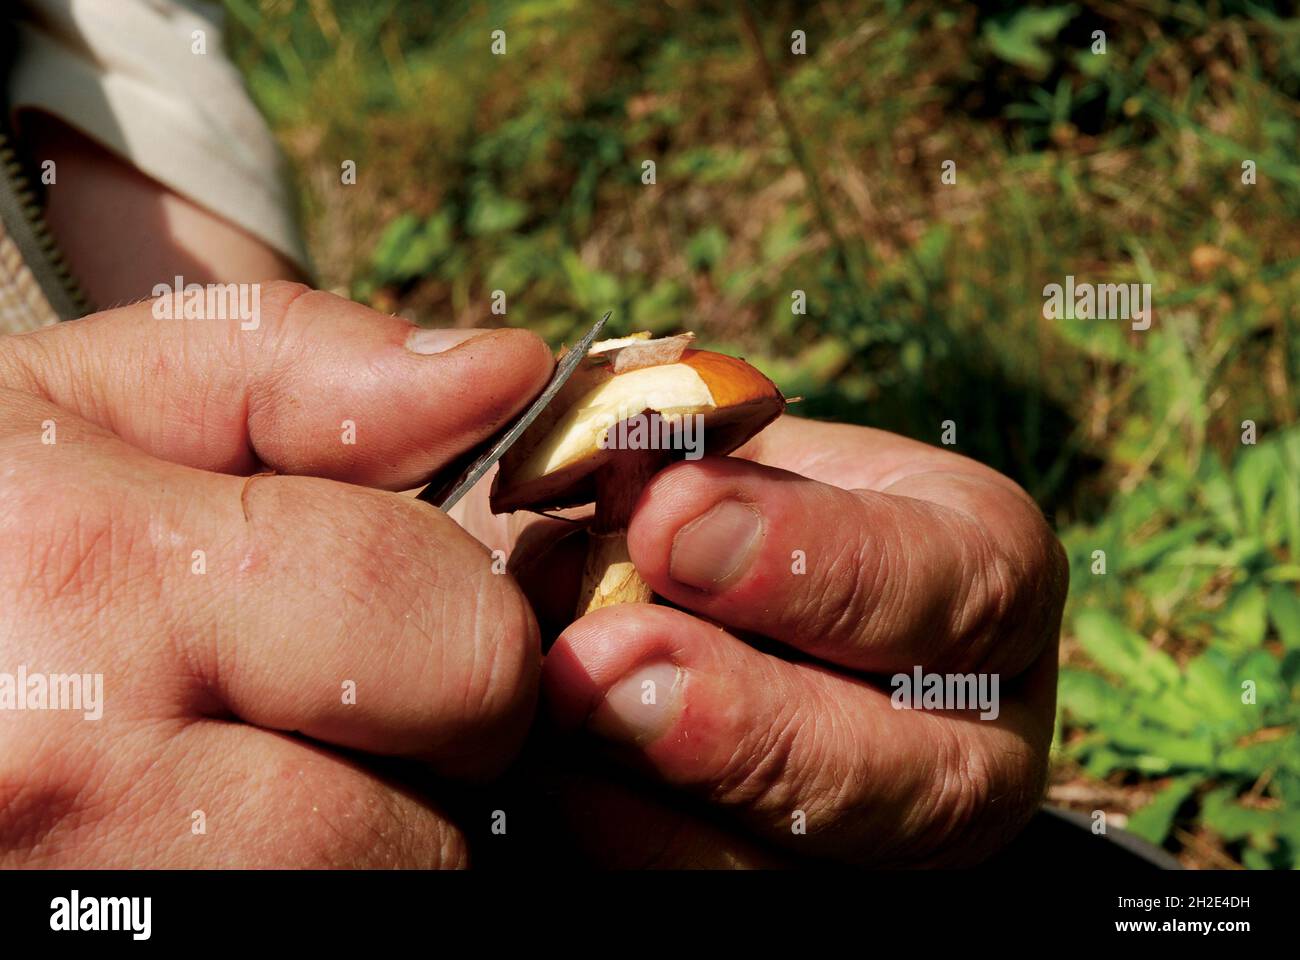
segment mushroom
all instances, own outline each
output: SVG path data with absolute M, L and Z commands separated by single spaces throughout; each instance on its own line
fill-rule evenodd
M 489 499 L 494 514 L 524 509 L 543 511 L 596 502 L 577 615 L 615 604 L 653 601 L 653 593 L 630 561 L 626 538 L 632 511 L 644 486 L 657 471 L 678 458 L 730 454 L 782 413 L 786 401 L 772 381 L 742 359 L 692 348 L 693 334 L 655 339 L 646 333 L 597 343 L 552 402 L 502 459 Z

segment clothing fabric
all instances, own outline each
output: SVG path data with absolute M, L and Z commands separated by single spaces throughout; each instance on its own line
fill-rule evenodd
M 9 115 L 21 139 L 21 112 L 34 108 L 54 115 L 169 188 L 247 231 L 298 265 L 305 273 L 310 272 L 280 151 L 264 121 L 247 94 L 240 75 L 223 53 L 223 13 L 217 5 L 196 0 L 18 0 L 15 19 L 16 51 L 8 77 Z

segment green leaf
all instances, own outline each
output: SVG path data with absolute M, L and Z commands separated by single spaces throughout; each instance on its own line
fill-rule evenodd
M 1278 825 L 1276 815 L 1270 812 L 1246 807 L 1236 801 L 1234 788 L 1225 787 L 1216 790 L 1206 796 L 1202 804 L 1201 821 L 1230 843 L 1246 838 L 1265 840 L 1273 835 Z
M 1136 545 L 1126 548 L 1118 559 L 1118 570 L 1122 572 L 1143 568 L 1154 563 L 1169 552 L 1192 545 L 1200 535 L 1209 529 L 1210 524 L 1203 520 L 1189 520 L 1168 530 L 1155 535 Z
M 531 239 L 519 239 L 505 237 L 505 253 L 493 262 L 487 272 L 485 280 L 488 289 L 499 289 L 512 293 L 522 291 L 535 278 L 543 276 L 556 267 L 553 257 L 542 245 Z
M 449 210 L 444 210 L 423 222 L 408 212 L 401 215 L 391 222 L 376 245 L 371 257 L 373 279 L 377 284 L 398 283 L 431 273 L 438 262 L 452 247 L 452 218 Z
M 1264 853 L 1253 847 L 1247 847 L 1242 854 L 1242 862 L 1248 869 L 1255 870 L 1268 870 L 1273 869 L 1273 865 L 1268 859 Z
M 419 231 L 419 219 L 409 212 L 402 214 L 387 225 L 371 253 L 371 264 L 378 283 L 388 283 L 398 271 L 400 262 L 407 248 Z
M 1291 649 L 1284 656 L 1280 670 L 1284 683 L 1289 687 L 1300 685 L 1300 650 Z
M 1180 674 L 1175 662 L 1166 654 L 1149 646 L 1146 641 L 1109 614 L 1098 610 L 1084 610 L 1075 619 L 1075 631 L 1081 645 L 1098 665 L 1118 678 L 1126 679 L 1137 690 L 1150 694 L 1162 688 L 1179 684 Z
M 1256 583 L 1250 583 L 1235 592 L 1218 619 L 1221 627 L 1240 647 L 1253 649 L 1262 645 L 1267 629 L 1267 598 L 1262 587 Z
M 680 327 L 683 304 L 688 300 L 684 290 L 676 281 L 665 278 L 659 280 L 649 289 L 635 298 L 630 309 L 631 328 L 635 330 L 647 330 L 658 335 Z
M 1106 76 L 1107 72 L 1110 68 L 1107 63 L 1107 56 L 1096 54 L 1090 48 L 1076 53 L 1074 60 L 1075 67 L 1085 76 L 1097 78 Z
M 1140 725 L 1131 720 L 1126 724 L 1113 724 L 1108 729 L 1112 742 L 1134 754 L 1133 765 L 1136 769 L 1151 773 L 1162 773 L 1177 768 L 1204 770 L 1212 769 L 1214 761 L 1213 745 L 1205 738 L 1192 738 L 1148 726 Z
M 1059 672 L 1058 698 L 1061 709 L 1077 722 L 1090 727 L 1122 719 L 1125 712 L 1125 702 L 1130 698 L 1121 691 L 1116 691 L 1113 685 L 1097 674 L 1066 667 Z
M 1126 829 L 1156 845 L 1162 844 L 1168 834 L 1177 811 L 1193 792 L 1202 779 L 1197 776 L 1183 776 L 1171 781 L 1144 807 L 1134 813 L 1129 819 Z
M 616 304 L 620 292 L 618 279 L 613 275 L 588 267 L 575 252 L 566 249 L 562 256 L 562 263 L 577 304 L 586 312 L 595 312 L 606 309 Z
M 1222 466 L 1215 457 L 1205 457 L 1201 463 L 1200 478 L 1201 483 L 1199 493 L 1202 501 L 1210 510 L 1223 530 L 1234 535 L 1240 533 L 1242 524 L 1233 488 Z
M 667 165 L 669 177 L 675 180 L 692 180 L 699 184 L 726 182 L 738 179 L 750 162 L 749 155 L 743 151 L 724 146 L 697 146 L 675 152 Z
M 1227 748 L 1219 754 L 1216 765 L 1219 772 L 1251 780 L 1255 780 L 1266 771 L 1275 767 L 1284 760 L 1289 746 L 1282 739 L 1249 744 L 1245 746 Z
M 701 271 L 710 269 L 721 261 L 725 255 L 728 247 L 728 237 L 718 226 L 714 225 L 705 228 L 692 236 L 685 246 L 685 258 L 692 269 Z
M 1205 715 L 1189 702 L 1184 688 L 1185 684 L 1180 685 L 1166 688 L 1154 696 L 1145 696 L 1138 698 L 1135 705 L 1138 713 L 1152 723 L 1181 734 L 1191 734 L 1204 727 Z
M 1281 482 L 1278 487 L 1285 521 L 1286 541 L 1290 549 L 1290 556 L 1293 561 L 1300 560 L 1300 428 L 1293 427 L 1277 438 Z
M 1300 597 L 1294 588 L 1279 584 L 1273 587 L 1268 596 L 1267 605 L 1269 619 L 1286 649 L 1300 652 Z
M 528 206 L 519 200 L 502 196 L 485 183 L 479 183 L 472 193 L 472 201 L 466 223 L 466 229 L 472 236 L 483 236 L 507 232 L 519 226 L 528 216 Z
M 1261 521 L 1273 483 L 1278 462 L 1276 452 L 1270 447 L 1246 447 L 1234 469 L 1234 475 L 1244 526 L 1248 532 L 1258 535 L 1261 531 Z
M 993 19 L 984 26 L 983 36 L 993 53 L 1003 60 L 1037 72 L 1044 72 L 1051 66 L 1051 59 L 1041 44 L 1053 39 L 1076 13 L 1076 6 L 1069 5 L 1060 7 L 1021 10 L 1004 23 Z
M 1184 690 L 1189 703 L 1211 720 L 1224 721 L 1241 721 L 1244 706 L 1241 702 L 1240 693 L 1230 661 L 1223 652 L 1212 648 L 1188 661 L 1184 671 Z
M 1132 765 L 1130 760 L 1118 752 L 1108 747 L 1099 747 L 1088 752 L 1084 768 L 1089 775 L 1098 779 L 1104 779 L 1116 770 L 1131 769 Z
M 1100 667 L 1116 675 L 1124 676 L 1136 673 L 1141 654 L 1141 645 L 1133 640 L 1130 633 L 1107 613 L 1094 610 L 1085 610 L 1076 617 L 1075 632 L 1085 650 Z
M 1238 667 L 1237 674 L 1239 681 L 1251 680 L 1256 683 L 1257 704 L 1267 706 L 1287 703 L 1287 694 L 1282 681 L 1281 661 L 1268 651 L 1260 649 L 1249 652 Z

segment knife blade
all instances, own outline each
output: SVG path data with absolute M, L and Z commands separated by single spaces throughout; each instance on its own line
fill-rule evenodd
M 588 353 L 596 338 L 611 316 L 613 311 L 608 311 L 560 361 L 546 387 L 521 416 L 478 448 L 471 451 L 446 470 L 447 479 L 433 481 L 419 493 L 417 498 L 448 512 L 487 472 L 510 448 L 553 399 Z

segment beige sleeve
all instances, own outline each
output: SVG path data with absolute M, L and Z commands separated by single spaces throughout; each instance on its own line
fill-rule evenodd
M 223 54 L 220 8 L 194 0 L 19 0 L 17 15 L 18 52 L 10 75 L 9 106 L 15 115 L 30 107 L 48 112 L 102 144 L 160 183 L 251 233 L 310 273 L 280 152 L 265 123 L 246 93 L 240 75 Z

